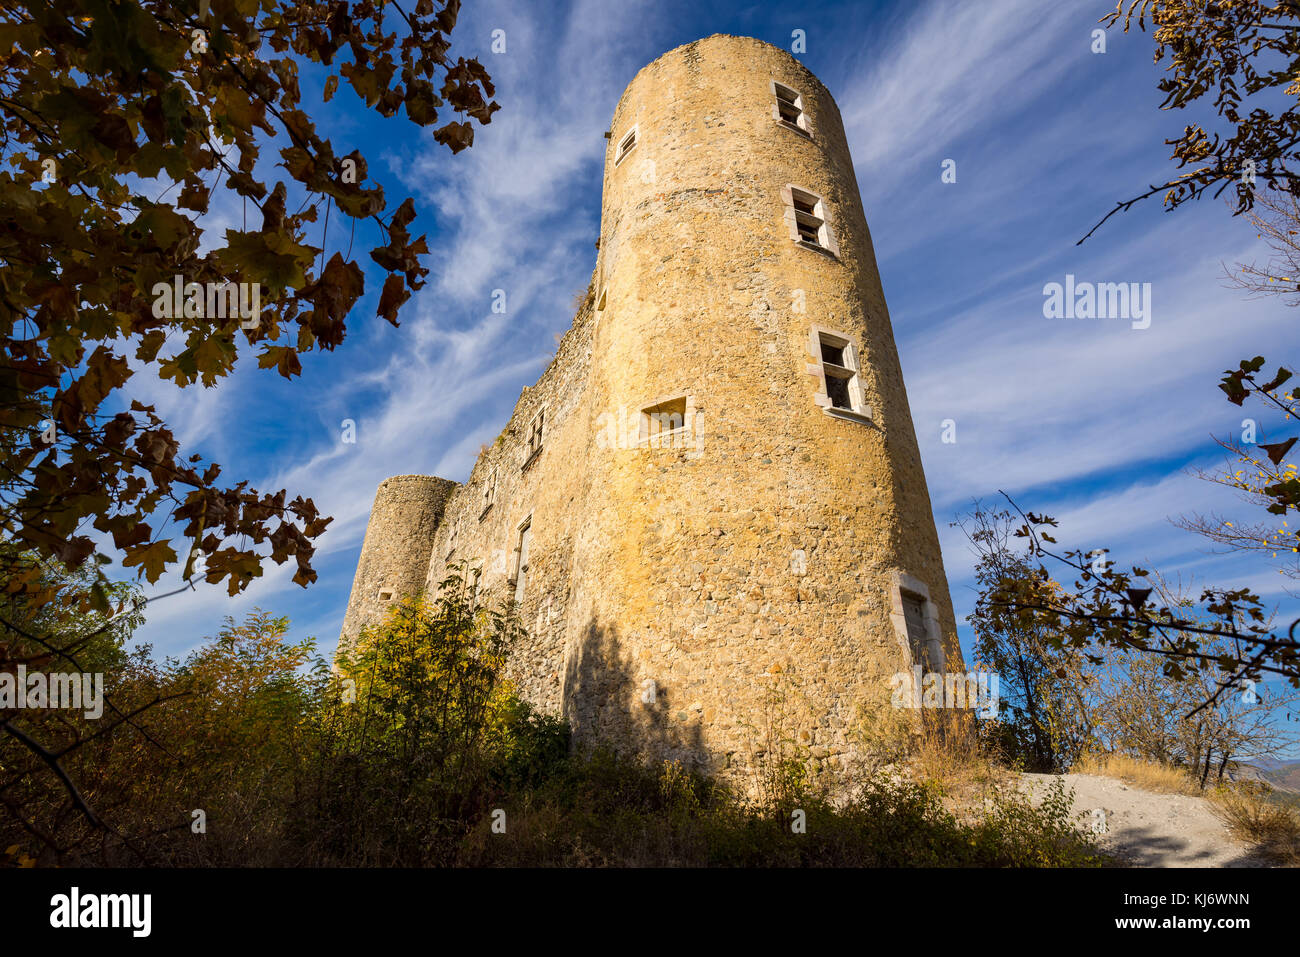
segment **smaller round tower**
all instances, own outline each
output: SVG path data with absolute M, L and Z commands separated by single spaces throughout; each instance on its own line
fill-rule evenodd
M 379 485 L 370 516 L 340 638 L 340 651 L 349 647 L 364 627 L 379 621 L 391 603 L 423 589 L 435 535 L 441 523 L 446 502 L 459 483 L 437 477 L 420 475 L 402 475 L 389 478 Z

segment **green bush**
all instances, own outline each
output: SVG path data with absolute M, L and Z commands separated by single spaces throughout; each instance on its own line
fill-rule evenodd
M 1038 808 L 1020 794 L 996 793 L 987 813 L 974 822 L 962 822 L 945 807 L 938 786 L 876 777 L 841 807 L 811 796 L 798 806 L 748 803 L 730 790 L 670 763 L 656 769 L 636 759 L 599 751 L 571 758 L 555 777 L 533 790 L 513 796 L 506 810 L 506 833 L 493 833 L 486 819 L 472 829 L 460 848 L 457 864 L 472 866 L 581 866 L 806 867 L 1019 867 L 1096 866 L 1104 862 L 1086 831 L 1070 817 L 1070 799 L 1060 784 Z M 796 832 L 794 811 L 803 811 L 803 829 Z

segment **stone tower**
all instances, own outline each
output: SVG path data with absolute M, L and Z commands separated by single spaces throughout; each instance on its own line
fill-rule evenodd
M 512 678 L 534 705 L 567 716 L 577 737 L 719 768 L 743 767 L 758 750 L 776 700 L 814 760 L 836 765 L 851 757 L 862 705 L 889 698 L 889 677 L 921 664 L 939 671 L 958 662 L 955 626 L 921 462 L 871 241 L 838 108 L 818 79 L 787 52 L 757 40 L 718 35 L 672 50 L 638 72 L 616 106 L 608 141 L 598 258 L 589 295 L 539 383 L 523 391 L 510 422 L 461 488 L 429 485 L 421 517 L 441 516 L 418 571 L 396 571 L 402 558 L 371 521 L 344 632 L 345 642 L 381 607 L 369 568 L 434 589 L 452 563 L 463 560 L 482 570 L 481 594 L 516 598 L 530 636 L 512 658 Z
M 428 560 L 448 496 L 458 485 L 448 480 L 422 475 L 401 475 L 389 478 L 380 484 L 373 504 L 343 625 L 343 634 L 354 638 L 364 625 L 380 619 L 386 603 L 424 588 Z

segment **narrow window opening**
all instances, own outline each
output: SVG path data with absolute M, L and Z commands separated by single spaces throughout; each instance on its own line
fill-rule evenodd
M 515 572 L 513 577 L 514 589 L 514 599 L 515 603 L 521 603 L 524 597 L 529 567 L 529 552 L 531 537 L 531 518 L 520 527 L 517 547 L 515 554 Z
M 933 664 L 930 660 L 929 649 L 929 637 L 926 622 L 924 599 L 904 591 L 901 595 L 904 618 L 909 644 L 914 662 L 920 664 L 927 671 L 932 670 Z
M 385 589 L 378 592 L 378 600 L 381 602 L 390 602 L 394 596 L 394 592 L 391 590 Z
M 530 423 L 527 444 L 527 454 L 524 464 L 525 468 L 542 449 L 545 414 L 545 408 L 538 411 Z
M 801 241 L 824 248 L 823 235 L 824 218 L 821 214 L 821 204 L 817 197 L 797 189 L 792 189 L 791 194 L 796 228 Z
M 635 125 L 623 138 L 619 143 L 616 153 L 615 166 L 619 165 L 626 157 L 636 145 L 638 128 Z
M 776 118 L 785 125 L 807 135 L 808 131 L 801 95 L 797 91 L 778 83 L 773 82 L 773 87 L 776 99 L 775 110 Z
M 838 258 L 839 253 L 838 244 L 828 216 L 827 206 L 822 198 L 806 190 L 787 184 L 780 192 L 785 209 L 784 216 L 791 239 L 803 246 L 820 250 Z
M 859 365 L 854 346 L 850 340 L 841 335 L 814 327 L 812 340 L 813 354 L 821 360 L 818 366 L 824 385 L 825 406 L 831 409 L 869 417 L 870 411 L 866 404 L 859 373 Z
M 494 500 L 496 484 L 496 472 L 493 468 L 488 474 L 483 486 L 483 503 L 480 515 L 480 520 L 485 516 L 492 507 Z

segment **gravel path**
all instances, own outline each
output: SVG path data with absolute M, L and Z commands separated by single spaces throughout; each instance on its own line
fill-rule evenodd
M 1051 775 L 1022 774 L 1022 786 L 1039 795 L 1058 777 L 1063 777 L 1068 790 L 1074 790 L 1073 812 L 1084 815 L 1085 822 L 1106 828 L 1099 839 L 1103 848 L 1137 867 L 1167 868 L 1188 867 L 1264 867 L 1269 866 L 1230 835 L 1204 798 L 1175 794 L 1148 792 L 1113 778 L 1082 774 Z

